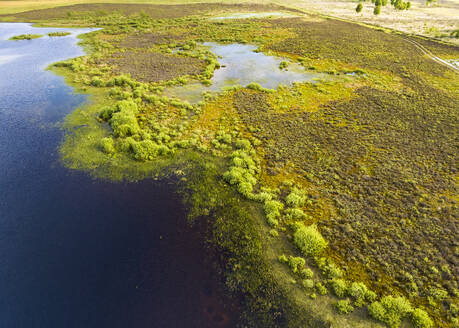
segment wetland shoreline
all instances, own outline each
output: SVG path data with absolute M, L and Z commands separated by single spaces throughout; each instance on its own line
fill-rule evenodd
M 208 238 L 221 255 L 220 270 L 230 293 L 244 296 L 242 322 L 252 327 L 370 327 L 393 326 L 411 320 L 416 327 L 432 327 L 431 315 L 439 327 L 448 327 L 455 319 L 453 312 L 455 281 L 450 284 L 445 277 L 456 277 L 446 263 L 453 260 L 446 242 L 437 243 L 436 220 L 426 221 L 426 215 L 441 216 L 454 229 L 453 199 L 441 198 L 443 212 L 429 212 L 424 195 L 419 206 L 412 198 L 419 185 L 436 200 L 442 192 L 456 190 L 449 177 L 453 164 L 449 163 L 451 126 L 444 123 L 441 131 L 427 122 L 431 119 L 454 122 L 457 99 L 452 92 L 457 81 L 454 73 L 420 56 L 398 36 L 339 21 L 313 18 L 208 21 L 196 17 L 157 21 L 153 17 L 117 14 L 94 17 L 86 12 L 62 19 L 60 8 L 53 24 L 94 24 L 105 28 L 104 32 L 82 39 L 91 52 L 89 56 L 57 64 L 53 69 L 71 84 L 93 95 L 93 103 L 67 116 L 64 128 L 70 131 L 60 151 L 66 167 L 88 171 L 96 177 L 118 180 L 137 180 L 170 174 L 180 178 L 190 218 L 196 220 L 203 216 L 214 222 Z M 195 105 L 163 96 L 162 91 L 169 86 L 185 86 L 192 78 L 208 84 L 218 66 L 218 59 L 198 49 L 197 42 L 254 43 L 265 53 L 286 56 L 309 71 L 334 76 L 334 82 L 300 83 L 271 90 L 255 85 L 245 88 L 237 87 L 216 95 L 205 96 L 204 101 Z M 139 81 L 132 78 L 132 68 L 120 62 L 113 64 L 111 54 L 146 53 L 167 63 L 177 46 L 185 52 L 180 62 L 184 70 L 173 80 L 168 77 Z M 395 247 L 402 256 L 413 246 L 411 236 L 432 244 L 434 248 L 418 249 L 414 259 L 400 263 L 390 250 Z M 420 146 L 429 147 L 432 140 L 443 145 L 435 160 L 440 169 L 436 171 L 426 164 L 433 160 Z M 377 220 L 385 222 L 405 241 L 396 245 L 386 239 L 391 236 Z M 458 50 L 450 46 L 428 43 L 438 53 L 456 55 Z M 430 128 L 428 141 L 414 129 L 406 128 L 402 122 Z M 420 235 L 418 230 L 405 227 L 406 216 L 414 219 L 408 223 L 428 226 L 432 229 Z M 205 67 L 184 76 L 190 63 L 205 61 Z M 305 247 L 299 240 L 304 234 L 322 246 Z M 406 146 L 400 140 L 410 140 L 409 153 L 416 154 L 415 161 L 402 155 Z M 148 49 L 141 49 L 142 41 L 155 39 Z M 344 39 L 334 38 L 330 31 L 339 31 L 345 35 Z M 330 257 L 319 256 L 328 243 Z M 397 205 L 401 200 L 413 204 L 412 208 Z M 395 61 L 390 52 L 402 49 Z M 442 274 L 437 276 L 431 267 L 441 268 Z M 372 210 L 363 200 L 364 193 L 372 205 Z M 454 237 L 445 230 L 444 236 L 454 242 Z M 350 43 L 358 45 L 360 52 L 350 48 Z M 386 310 L 395 304 L 396 314 Z M 394 198 L 383 197 L 388 189 Z M 425 78 L 433 83 L 427 90 Z M 380 116 L 390 109 L 392 116 Z M 397 159 L 390 162 L 385 153 Z M 422 175 L 433 177 L 434 184 Z M 367 239 L 372 234 L 383 238 Z M 323 245 L 321 233 L 328 240 Z M 394 215 L 402 221 L 392 222 Z M 428 290 L 432 282 L 436 291 Z M 371 54 L 380 51 L 377 59 Z

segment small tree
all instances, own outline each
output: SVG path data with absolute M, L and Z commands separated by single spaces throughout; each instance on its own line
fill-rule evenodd
M 381 6 L 375 6 L 374 9 L 373 13 L 375 14 L 373 15 L 379 15 L 381 11 Z
M 413 311 L 412 316 L 412 321 L 413 325 L 417 328 L 429 328 L 433 327 L 433 322 L 425 311 L 421 309 L 418 308 Z
M 298 228 L 294 234 L 294 243 L 305 255 L 310 256 L 315 256 L 320 254 L 327 245 L 327 243 L 318 230 L 316 225 L 311 225 L 306 227 L 305 225 L 299 223 Z
M 355 9 L 357 13 L 360 13 L 362 11 L 363 7 L 364 6 L 360 3 L 359 3 L 356 8 L 357 9 Z

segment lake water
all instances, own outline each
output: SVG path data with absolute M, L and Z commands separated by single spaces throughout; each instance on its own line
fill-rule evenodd
M 200 83 L 191 83 L 184 86 L 174 86 L 165 90 L 165 95 L 182 99 L 194 103 L 199 102 L 202 98 L 202 92 L 217 92 L 222 90 L 226 87 L 230 87 L 240 85 L 245 86 L 252 82 L 260 84 L 262 87 L 271 89 L 276 88 L 281 84 L 290 85 L 294 82 L 313 82 L 318 79 L 326 78 L 325 74 L 315 73 L 306 71 L 299 63 L 289 62 L 287 69 L 280 69 L 279 66 L 281 62 L 286 60 L 280 57 L 267 55 L 261 52 L 254 52 L 258 47 L 253 45 L 243 44 L 221 44 L 208 42 L 203 44 L 209 48 L 217 56 L 222 68 L 215 70 L 211 86 L 205 86 Z
M 83 173 L 70 171 L 60 165 L 57 150 L 64 134 L 57 125 L 67 114 L 87 99 L 84 95 L 74 93 L 61 77 L 44 70 L 50 63 L 84 54 L 77 44 L 77 34 L 90 31 L 86 29 L 33 28 L 28 24 L 0 23 L 0 327 L 17 328 L 70 328 L 233 327 L 232 316 L 223 297 L 216 292 L 218 284 L 204 259 L 204 250 L 199 232 L 186 223 L 184 210 L 173 186 L 163 182 L 143 181 L 139 183 L 112 183 L 94 180 Z M 59 30 L 72 31 L 71 36 L 18 41 L 7 41 L 10 36 L 27 33 L 42 34 Z

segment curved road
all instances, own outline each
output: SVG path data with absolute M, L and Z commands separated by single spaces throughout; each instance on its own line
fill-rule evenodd
M 417 42 L 413 40 L 405 38 L 404 40 L 412 44 L 419 49 L 422 53 L 426 55 L 434 61 L 444 66 L 446 66 L 452 69 L 456 72 L 459 73 L 459 67 L 440 58 L 436 56 L 431 52 L 423 46 Z

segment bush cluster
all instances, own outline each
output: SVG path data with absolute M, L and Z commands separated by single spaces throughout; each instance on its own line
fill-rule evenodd
M 402 297 L 385 296 L 379 301 L 374 302 L 368 306 L 368 310 L 371 316 L 387 325 L 391 328 L 397 328 L 400 326 L 402 319 L 412 312 L 413 310 L 408 300 Z
M 282 202 L 275 200 L 267 200 L 264 204 L 264 209 L 266 217 L 270 226 L 272 226 L 276 227 L 279 223 L 278 219 L 280 218 L 282 209 L 284 208 L 284 204 Z
M 331 281 L 331 285 L 334 292 L 337 297 L 342 298 L 346 296 L 348 288 L 346 281 L 342 279 L 335 279 Z
M 285 200 L 287 205 L 290 207 L 297 208 L 303 206 L 306 200 L 306 196 L 304 192 L 296 187 L 292 189 L 292 190 L 287 196 Z
M 302 253 L 308 256 L 317 256 L 326 248 L 327 244 L 326 240 L 323 237 L 318 230 L 315 224 L 309 226 L 299 223 L 296 230 L 294 234 L 294 242 L 297 247 L 302 251 Z
M 302 270 L 305 265 L 305 259 L 301 257 L 296 257 L 290 256 L 288 259 L 288 264 L 291 269 L 293 273 L 298 273 Z
M 109 117 L 108 121 L 116 137 L 123 137 L 132 136 L 140 133 L 140 128 L 136 116 L 139 111 L 138 105 L 134 101 L 130 100 L 122 100 L 115 104 L 114 108 L 110 109 L 106 109 L 102 114 L 101 112 L 101 117 Z
M 111 154 L 115 152 L 114 141 L 111 137 L 106 137 L 101 139 L 99 144 L 102 151 L 107 154 Z
M 236 185 L 238 192 L 248 198 L 251 198 L 253 191 L 254 186 L 257 182 L 256 176 L 258 172 L 258 168 L 254 160 L 250 154 L 243 150 L 240 149 L 235 151 L 231 154 L 231 163 L 232 165 L 228 171 L 224 173 L 223 178 L 225 181 L 232 185 Z
M 343 314 L 347 314 L 351 313 L 354 309 L 349 299 L 344 299 L 346 300 L 341 300 L 336 303 L 336 308 L 339 313 Z
M 415 328 L 429 328 L 433 327 L 433 322 L 425 311 L 421 309 L 418 308 L 413 311 L 412 316 L 412 322 Z

